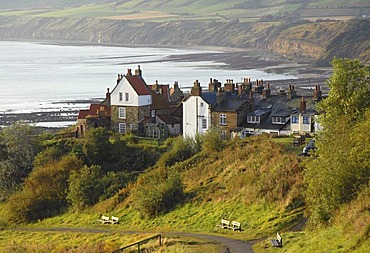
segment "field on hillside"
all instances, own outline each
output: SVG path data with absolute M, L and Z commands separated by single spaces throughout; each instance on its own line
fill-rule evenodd
M 238 19 L 242 21 L 248 21 L 268 15 L 283 17 L 297 12 L 304 16 L 313 16 L 317 15 L 321 17 L 338 16 L 352 16 L 361 14 L 366 14 L 370 8 L 369 2 L 365 0 L 338 1 L 328 0 L 322 1 L 310 0 L 306 5 L 292 1 L 277 0 L 253 1 L 246 2 L 241 0 L 225 1 L 192 0 L 182 1 L 168 1 L 164 3 L 160 0 L 148 1 L 131 0 L 127 1 L 103 1 L 93 0 L 79 4 L 74 1 L 64 1 L 62 4 L 50 2 L 48 4 L 44 1 L 40 0 L 31 3 L 27 2 L 22 2 L 15 6 L 11 2 L 7 1 L 0 3 L 0 15 L 36 16 L 45 17 L 92 17 L 134 20 L 139 19 L 159 19 L 163 20 L 184 19 L 200 19 L 226 21 L 230 19 Z

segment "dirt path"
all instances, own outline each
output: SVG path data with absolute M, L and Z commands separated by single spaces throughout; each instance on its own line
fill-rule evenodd
M 252 247 L 252 243 L 240 240 L 225 237 L 216 235 L 210 235 L 193 233 L 175 232 L 165 232 L 161 234 L 165 235 L 163 236 L 169 235 L 174 236 L 183 236 L 204 239 L 213 241 L 225 246 L 226 250 L 225 253 L 253 253 Z M 86 233 L 114 233 L 131 234 L 144 233 L 139 231 L 133 231 L 111 230 L 104 229 L 82 228 L 15 228 L 14 230 L 20 231 L 41 232 L 56 231 Z

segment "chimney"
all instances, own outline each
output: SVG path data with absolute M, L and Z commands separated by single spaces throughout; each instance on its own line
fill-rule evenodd
M 219 102 L 219 104 L 223 102 L 225 94 L 220 86 L 217 91 L 216 98 L 218 104 Z
M 316 101 L 320 101 L 322 97 L 322 92 L 320 88 L 320 85 L 316 85 L 315 88 L 313 96 L 313 100 Z
M 253 91 L 251 90 L 249 94 L 250 94 L 249 98 L 249 102 L 250 108 L 249 106 L 249 111 L 252 112 L 254 111 L 254 102 Z
M 225 91 L 234 92 L 235 88 L 235 84 L 234 84 L 232 79 L 227 79 L 225 85 L 224 84 L 224 89 Z
M 198 80 L 195 80 L 194 85 L 191 89 L 191 94 L 189 95 L 194 96 L 201 96 L 202 92 L 202 87 L 201 89 L 200 84 Z
M 213 92 L 215 89 L 213 82 L 213 80 L 211 77 L 210 80 L 208 87 L 209 92 Z
M 262 91 L 262 95 L 264 98 L 269 97 L 271 93 L 270 85 L 268 82 L 267 85 Z
M 306 101 L 303 96 L 300 103 L 300 112 L 302 113 L 306 111 Z
M 174 88 L 175 90 L 179 89 L 178 82 L 179 81 L 175 81 L 174 84 Z
M 152 85 L 152 90 L 158 92 L 159 88 L 158 80 L 156 80 L 154 85 Z
M 110 92 L 109 88 L 107 88 L 106 97 L 105 101 L 107 106 L 110 107 L 111 104 L 110 99 Z
M 121 81 L 122 77 L 122 75 L 118 74 L 117 80 L 117 84 Z
M 293 93 L 292 85 L 289 85 L 288 92 L 287 91 L 287 96 L 288 100 L 291 100 L 293 95 L 292 93 Z
M 138 65 L 138 69 L 136 70 L 135 71 L 135 75 L 142 77 L 140 76 L 142 76 L 142 72 L 140 68 L 140 65 Z
M 132 70 L 131 69 L 127 69 L 127 73 L 126 76 L 132 76 Z

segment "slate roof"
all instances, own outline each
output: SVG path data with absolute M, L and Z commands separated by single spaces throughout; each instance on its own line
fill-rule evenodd
M 177 119 L 168 114 L 158 114 L 157 116 L 160 120 L 166 124 L 176 124 L 180 123 Z
M 135 75 L 130 75 L 132 76 L 126 75 L 125 77 L 127 80 L 131 85 L 135 91 L 139 96 L 142 95 L 151 95 L 151 93 L 147 85 L 141 76 Z
M 208 104 L 212 105 L 212 106 L 216 104 L 217 102 L 216 92 L 202 92 L 201 96 Z
M 239 96 L 235 94 L 230 92 L 225 92 L 227 93 L 223 94 L 223 98 L 222 102 L 218 103 L 215 104 L 213 109 L 212 110 L 216 112 L 235 112 L 240 109 L 243 105 L 243 104 L 247 103 L 246 96 Z

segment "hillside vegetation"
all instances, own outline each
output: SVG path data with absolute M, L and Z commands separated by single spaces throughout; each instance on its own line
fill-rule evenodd
M 370 248 L 370 154 L 368 129 L 370 122 L 370 104 L 367 98 L 370 91 L 369 80 L 370 68 L 357 61 L 336 58 L 332 63 L 335 71 L 328 81 L 330 93 L 328 98 L 319 103 L 318 109 L 326 113 L 320 114 L 320 122 L 324 128 L 316 137 L 317 150 L 308 157 L 297 156 L 297 152 L 266 135 L 228 141 L 221 140 L 219 129 L 212 129 L 202 136 L 197 136 L 193 139 L 179 137 L 166 140 L 161 146 L 137 145 L 134 135 L 123 136 L 109 132 L 101 128 L 90 130 L 85 139 L 56 139 L 48 134 L 36 136 L 30 132 L 30 126 L 16 125 L 2 130 L 1 139 L 0 190 L 2 201 L 0 212 L 0 223 L 4 231 L 0 232 L 0 246 L 14 252 L 36 249 L 40 252 L 63 252 L 72 246 L 78 252 L 109 252 L 120 246 L 114 235 L 101 237 L 98 244 L 81 244 L 79 232 L 94 228 L 103 229 L 96 221 L 101 214 L 120 216 L 120 224 L 109 228 L 115 231 L 119 230 L 155 232 L 178 231 L 218 234 L 244 240 L 260 239 L 254 246 L 255 252 L 275 252 L 276 248 L 271 247 L 268 239 L 278 232 L 284 237 L 282 252 L 368 252 Z M 58 246 L 42 241 L 39 228 L 74 228 L 70 236 L 49 235 L 59 242 Z M 242 231 L 223 230 L 216 227 L 222 219 L 241 221 Z M 9 226 L 26 225 L 35 232 L 34 240 L 30 240 L 29 235 L 21 231 L 10 231 L 11 237 L 7 236 Z M 188 247 L 182 252 L 198 252 L 203 250 Z M 25 243 L 19 245 L 13 241 L 14 236 Z M 84 235 L 86 242 L 95 236 Z M 23 146 L 17 142 L 22 135 Z M 166 246 L 182 243 L 173 241 Z M 122 239 L 123 243 L 128 244 L 128 239 Z M 213 252 L 220 252 L 216 246 Z

